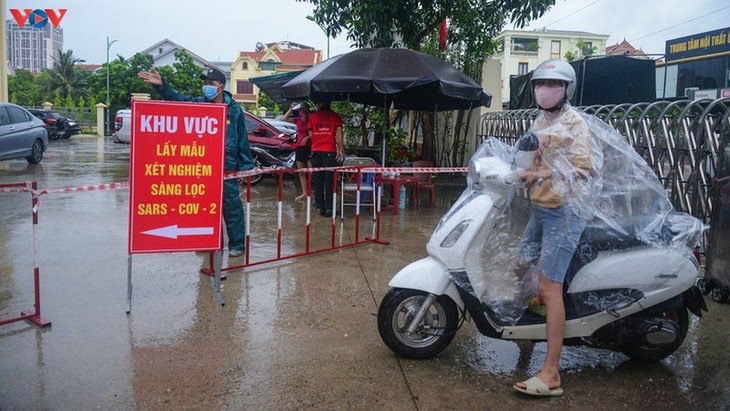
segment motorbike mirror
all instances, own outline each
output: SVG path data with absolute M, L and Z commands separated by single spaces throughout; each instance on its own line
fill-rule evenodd
M 532 132 L 528 132 L 518 139 L 516 146 L 519 151 L 536 151 L 539 147 L 539 141 L 536 135 Z

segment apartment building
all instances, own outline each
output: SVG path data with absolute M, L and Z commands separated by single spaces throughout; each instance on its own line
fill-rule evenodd
M 10 66 L 13 70 L 23 69 L 36 73 L 45 69 L 49 69 L 53 68 L 54 60 L 63 50 L 63 29 L 59 27 L 54 27 L 48 24 L 41 28 L 35 28 L 28 24 L 21 27 L 13 20 L 6 20 L 7 40 L 6 48 L 8 61 Z
M 574 53 L 579 53 L 577 45 L 580 40 L 585 48 L 596 50 L 596 55 L 603 55 L 609 35 L 598 34 L 578 31 L 567 31 L 542 29 L 533 31 L 517 30 L 504 30 L 496 39 L 499 45 L 498 52 L 491 58 L 500 62 L 500 84 L 502 104 L 507 105 L 510 99 L 510 76 L 526 74 L 533 70 L 543 61 L 550 59 L 558 59 L 565 58 L 565 54 L 570 51 Z

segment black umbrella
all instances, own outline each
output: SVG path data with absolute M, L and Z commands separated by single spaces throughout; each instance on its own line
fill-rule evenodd
M 437 111 L 463 109 L 470 109 L 480 106 L 489 107 L 492 97 L 466 75 L 441 59 L 424 53 L 407 49 L 387 48 L 370 48 L 357 50 L 331 58 L 308 69 L 282 86 L 282 95 L 289 99 L 310 99 L 314 101 L 350 101 L 363 104 L 388 108 L 392 105 L 396 108 L 410 110 Z M 385 160 L 386 143 L 384 140 L 382 157 L 383 165 Z
M 489 107 L 492 97 L 472 80 L 456 68 L 436 57 L 423 53 L 406 49 L 383 48 L 357 50 L 331 58 L 308 69 L 281 87 L 283 96 L 289 99 L 304 99 L 338 101 L 346 100 L 368 105 L 389 107 L 391 102 L 395 108 L 430 111 L 439 110 L 469 109 L 481 106 Z

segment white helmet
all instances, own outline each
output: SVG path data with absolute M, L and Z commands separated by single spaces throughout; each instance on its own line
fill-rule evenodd
M 548 60 L 542 63 L 535 69 L 531 78 L 531 82 L 545 79 L 560 80 L 566 82 L 566 100 L 570 100 L 575 92 L 576 84 L 576 75 L 575 71 L 571 65 L 565 61 L 555 59 L 557 60 Z

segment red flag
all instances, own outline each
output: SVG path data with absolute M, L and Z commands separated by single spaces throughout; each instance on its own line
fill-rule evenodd
M 446 51 L 447 49 L 447 43 L 446 45 L 447 37 L 447 19 L 444 19 L 441 24 L 439 35 L 439 50 L 442 51 Z

